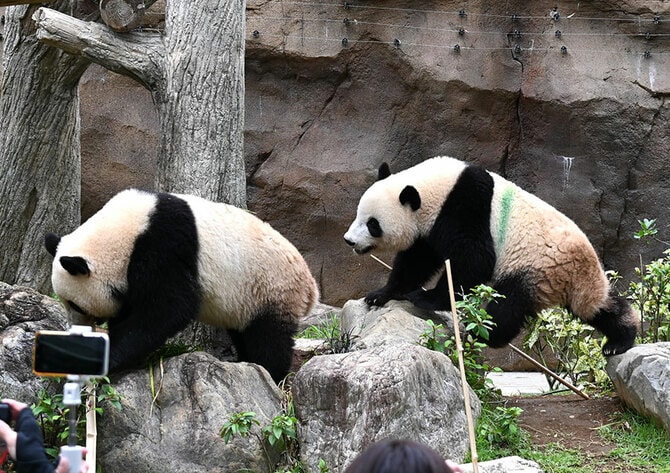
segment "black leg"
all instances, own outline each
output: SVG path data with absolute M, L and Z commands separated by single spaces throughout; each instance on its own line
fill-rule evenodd
M 607 337 L 607 341 L 603 347 L 602 351 L 604 356 L 610 356 L 623 353 L 634 346 L 637 333 L 637 318 L 633 314 L 629 302 L 622 297 L 612 296 L 608 307 L 600 310 L 593 319 L 587 322 Z
M 364 301 L 369 305 L 382 306 L 391 299 L 406 300 L 406 294 L 419 288 L 439 270 L 442 263 L 439 257 L 424 240 L 419 240 L 407 250 L 398 253 L 395 258 L 387 284 L 383 287 L 367 294 Z
M 505 296 L 504 298 L 496 298 L 488 304 L 487 310 L 496 325 L 490 332 L 488 341 L 484 340 L 490 347 L 499 348 L 505 346 L 518 335 L 528 319 L 536 315 L 535 302 L 535 295 L 531 285 L 527 283 L 528 278 L 522 273 L 501 278 L 493 286 L 497 292 Z
M 293 356 L 294 335 L 297 329 L 297 324 L 289 319 L 288 315 L 281 315 L 269 310 L 261 313 L 243 330 L 228 330 L 237 351 L 239 360 L 253 363 L 263 366 L 270 374 L 275 382 L 279 383 L 289 372 L 292 364 Z

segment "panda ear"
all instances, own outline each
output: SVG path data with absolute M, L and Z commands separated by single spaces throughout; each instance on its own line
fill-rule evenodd
M 65 270 L 73 276 L 82 275 L 88 276 L 90 274 L 90 270 L 86 261 L 84 258 L 76 256 L 64 256 L 59 259 L 60 263 Z
M 53 233 L 47 233 L 45 236 L 45 247 L 49 253 L 53 256 L 55 256 L 58 245 L 60 243 L 61 237 Z
M 399 201 L 403 206 L 409 204 L 413 211 L 415 211 L 419 209 L 421 205 L 421 199 L 419 194 L 415 187 L 408 185 L 402 191 L 399 196 Z
M 382 180 L 391 175 L 390 169 L 388 164 L 385 162 L 380 165 L 380 166 L 378 170 L 378 180 Z

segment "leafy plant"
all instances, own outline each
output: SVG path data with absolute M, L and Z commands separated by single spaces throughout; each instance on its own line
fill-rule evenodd
M 256 418 L 256 413 L 251 410 L 232 414 L 222 427 L 220 434 L 227 444 L 234 436 L 238 435 L 244 437 L 248 436 L 253 425 L 260 425 L 259 421 Z
M 545 353 L 550 350 L 556 362 L 555 371 L 566 374 L 574 384 L 581 384 L 602 389 L 609 389 L 610 381 L 605 370 L 606 360 L 601 356 L 602 338 L 596 336 L 594 328 L 581 322 L 570 314 L 566 309 L 556 307 L 541 311 L 529 324 L 523 344 L 526 349 L 530 351 L 546 366 L 551 364 L 546 358 Z M 559 384 L 557 380 L 550 376 L 545 374 L 547 380 L 551 389 L 557 389 Z
M 483 351 L 486 346 L 481 340 L 488 340 L 490 331 L 494 325 L 486 309 L 487 304 L 495 303 L 495 299 L 504 297 L 489 286 L 479 285 L 463 296 L 456 304 L 464 330 L 461 336 L 462 352 L 467 381 L 482 401 L 482 413 L 476 428 L 478 451 L 495 452 L 490 458 L 499 458 L 498 453 L 516 451 L 528 444 L 528 435 L 519 427 L 518 420 L 522 411 L 519 407 L 508 408 L 494 404 L 498 399 L 499 392 L 494 391 L 487 375 L 492 371 L 499 370 L 487 364 Z M 442 352 L 448 355 L 454 363 L 458 363 L 458 354 L 456 348 L 455 338 L 447 335 L 442 325 L 427 320 L 428 329 L 420 336 L 420 343 L 430 349 Z
M 670 341 L 670 249 L 664 251 L 664 256 L 636 269 L 639 281 L 631 281 L 628 292 L 634 306 L 639 312 L 643 325 L 644 331 L 641 337 L 642 342 L 649 342 Z
M 456 305 L 464 330 L 461 334 L 462 353 L 467 382 L 481 399 L 491 395 L 491 383 L 487 376 L 491 371 L 498 370 L 487 364 L 483 351 L 486 345 L 482 340 L 488 340 L 490 331 L 494 324 L 484 306 L 496 298 L 504 297 L 487 285 L 479 285 L 471 289 L 470 293 L 463 295 L 462 301 L 457 301 Z M 458 353 L 456 347 L 455 339 L 447 334 L 442 324 L 436 324 L 431 320 L 427 321 L 428 328 L 420 337 L 420 344 L 430 349 L 444 353 L 456 364 L 458 363 Z
M 71 409 L 63 403 L 63 393 L 51 394 L 54 387 L 49 387 L 53 389 L 44 388 L 39 391 L 37 401 L 30 406 L 39 424 L 44 438 L 46 453 L 53 458 L 58 456 L 60 446 L 67 443 L 70 432 L 69 414 Z M 103 415 L 106 405 L 121 410 L 121 397 L 115 390 L 107 377 L 102 377 L 92 381 L 97 397 L 96 414 Z M 83 443 L 85 438 L 86 420 L 86 404 L 82 403 L 77 409 L 75 422 L 76 428 L 75 436 L 78 443 Z M 52 380 L 59 387 L 61 387 L 61 381 L 58 377 Z
M 633 235 L 635 239 L 642 239 L 650 237 L 656 235 L 658 231 L 656 225 L 656 219 L 648 219 L 646 218 L 642 220 L 638 220 L 639 226 L 640 224 L 640 229 Z
M 495 452 L 496 458 L 502 456 L 507 456 L 515 452 L 529 444 L 529 436 L 519 426 L 519 418 L 523 410 L 518 407 L 507 407 L 489 405 L 482 410 L 482 414 L 476 425 L 477 447 L 478 451 L 489 452 Z
M 277 415 L 266 425 L 261 425 L 253 411 L 240 412 L 232 414 L 221 429 L 221 436 L 227 444 L 235 436 L 245 437 L 251 434 L 255 435 L 262 445 L 266 442 L 281 449 L 281 459 L 275 467 L 275 473 L 306 473 L 306 469 L 299 459 L 299 447 L 297 434 L 298 420 L 295 416 L 294 406 L 290 391 L 281 385 L 284 394 L 282 412 Z M 319 473 L 328 473 L 329 469 L 323 459 L 319 459 Z M 266 449 L 265 452 L 268 463 L 270 458 Z

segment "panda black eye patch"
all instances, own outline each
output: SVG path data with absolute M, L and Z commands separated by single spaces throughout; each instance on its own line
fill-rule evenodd
M 372 237 L 377 237 L 375 238 L 381 237 L 383 233 L 380 225 L 377 219 L 373 218 L 369 218 L 367 222 L 367 227 L 369 232 Z

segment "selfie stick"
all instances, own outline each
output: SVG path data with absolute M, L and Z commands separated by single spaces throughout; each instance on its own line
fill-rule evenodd
M 62 457 L 67 458 L 69 465 L 69 473 L 79 473 L 83 454 L 83 446 L 76 446 L 77 408 L 81 403 L 81 386 L 88 381 L 89 376 L 83 375 L 67 375 L 68 382 L 64 385 L 63 392 L 63 402 L 69 409 L 69 428 L 68 445 L 62 446 L 60 452 Z M 93 331 L 90 326 L 73 325 L 70 329 L 70 333 L 77 333 L 81 334 Z

